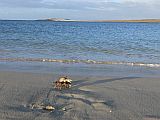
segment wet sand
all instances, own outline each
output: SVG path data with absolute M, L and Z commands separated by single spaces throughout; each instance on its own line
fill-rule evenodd
M 73 80 L 73 85 L 71 89 L 67 90 L 62 90 L 60 91 L 53 88 L 52 83 L 54 81 L 59 77 L 59 74 L 47 73 L 39 73 L 11 71 L 2 71 L 1 69 L 0 74 L 0 120 L 27 120 L 31 119 L 40 120 L 76 120 L 160 120 L 160 78 L 145 77 L 141 77 L 133 76 L 106 77 L 75 75 L 69 75 Z M 29 106 L 34 103 L 39 104 L 43 103 L 47 105 L 48 104 L 53 105 L 56 109 L 51 112 L 37 109 L 31 109 Z

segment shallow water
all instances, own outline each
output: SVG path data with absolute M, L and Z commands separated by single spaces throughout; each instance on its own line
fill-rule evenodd
M 160 67 L 160 23 L 104 23 L 72 22 L 59 22 L 37 21 L 0 21 L 0 61 L 24 61 L 47 62 L 79 63 L 100 64 L 122 64 L 143 66 Z

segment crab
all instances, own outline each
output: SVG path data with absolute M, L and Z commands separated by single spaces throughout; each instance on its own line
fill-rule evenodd
M 62 77 L 61 77 L 55 82 L 54 87 L 55 88 L 61 90 L 62 89 L 71 88 L 71 82 L 73 81 L 66 76 Z

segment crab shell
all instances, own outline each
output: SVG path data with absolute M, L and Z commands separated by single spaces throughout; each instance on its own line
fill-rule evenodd
M 59 82 L 63 82 L 67 83 L 67 82 L 71 84 L 72 80 L 66 77 L 62 77 L 57 81 Z

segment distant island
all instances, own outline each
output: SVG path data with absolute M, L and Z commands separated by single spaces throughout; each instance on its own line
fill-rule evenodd
M 66 21 L 76 21 L 74 20 L 61 18 L 50 18 L 46 19 L 38 20 L 39 21 L 56 21 L 54 22 L 59 21 L 63 21 L 61 22 Z
M 160 22 L 160 19 L 148 19 L 134 20 L 75 20 L 60 18 L 47 18 L 49 19 L 44 19 L 39 21 L 46 21 L 61 22 L 128 22 L 143 23 L 155 23 Z

